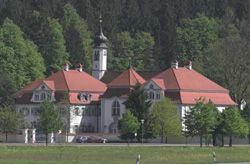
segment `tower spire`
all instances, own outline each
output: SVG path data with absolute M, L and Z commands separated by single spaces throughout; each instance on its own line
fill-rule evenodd
M 95 44 L 93 48 L 93 65 L 92 76 L 100 80 L 103 76 L 104 74 L 107 70 L 107 50 L 108 48 L 105 43 L 107 40 L 106 36 L 104 36 L 102 26 L 102 16 L 100 16 L 97 28 L 99 28 L 98 31 L 98 32 L 95 38 Z
M 102 17 L 100 14 L 99 19 L 99 34 L 96 36 L 95 41 L 95 47 L 108 48 L 105 43 L 107 41 L 107 37 L 105 35 L 104 37 L 102 26 L 102 21 L 103 23 L 102 18 Z

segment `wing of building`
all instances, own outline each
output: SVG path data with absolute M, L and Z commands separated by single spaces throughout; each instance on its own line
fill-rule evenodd
M 105 43 L 107 39 L 103 34 L 101 24 L 100 27 L 100 33 L 97 37 L 95 46 L 93 48 L 93 67 L 92 76 L 82 70 L 82 65 L 78 64 L 75 70 L 70 70 L 66 63 L 61 70 L 44 79 L 38 79 L 26 86 L 15 94 L 16 98 L 16 110 L 24 115 L 31 127 L 36 127 L 38 119 L 37 112 L 41 102 L 48 100 L 55 103 L 55 108 L 61 113 L 63 117 L 69 112 L 71 117 L 70 128 L 70 133 L 89 132 L 114 133 L 118 133 L 118 121 L 126 110 L 123 102 L 126 101 L 131 90 L 137 83 L 141 83 L 142 86 L 149 95 L 149 99 L 155 102 L 160 101 L 164 96 L 168 97 L 177 104 L 181 119 L 184 115 L 185 111 L 196 103 L 198 99 L 203 98 L 207 101 L 212 101 L 220 111 L 228 106 L 233 105 L 238 105 L 229 97 L 229 91 L 192 69 L 192 63 L 188 61 L 184 67 L 178 67 L 178 61 L 173 61 L 170 68 L 164 71 L 136 71 L 131 68 L 129 68 L 123 72 L 117 72 L 107 71 L 107 66 L 108 48 Z M 64 97 L 69 93 L 69 101 Z

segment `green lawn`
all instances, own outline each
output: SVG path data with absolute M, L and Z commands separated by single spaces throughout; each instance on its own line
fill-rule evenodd
M 84 147 L 62 146 L 51 146 L 47 147 L 39 146 L 0 146 L 0 164 L 7 163 L 30 164 L 37 163 L 38 164 L 57 163 L 63 163 L 68 164 L 72 163 L 93 164 L 130 164 L 136 162 L 136 156 L 141 153 L 141 164 L 156 164 L 179 163 L 212 163 L 213 160 L 211 152 L 215 150 L 217 158 L 217 162 L 241 162 L 250 161 L 250 147 L 216 148 L 210 148 L 188 147 L 189 148 L 181 147 L 114 147 Z

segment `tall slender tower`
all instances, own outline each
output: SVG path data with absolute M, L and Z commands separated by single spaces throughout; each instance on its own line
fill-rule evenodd
M 107 50 L 108 48 L 106 44 L 104 43 L 108 40 L 107 39 L 104 35 L 102 29 L 102 19 L 100 15 L 99 24 L 99 35 L 96 36 L 95 40 L 95 44 L 93 48 L 93 65 L 92 76 L 100 80 L 103 76 L 105 72 L 107 69 Z

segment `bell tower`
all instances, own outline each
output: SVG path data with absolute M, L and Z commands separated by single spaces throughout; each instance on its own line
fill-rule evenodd
M 105 43 L 107 41 L 107 37 L 104 36 L 102 29 L 102 19 L 100 15 L 99 22 L 99 34 L 96 36 L 95 40 L 95 44 L 93 48 L 93 65 L 92 76 L 100 80 L 103 76 L 105 72 L 107 69 L 107 50 L 108 48 Z

